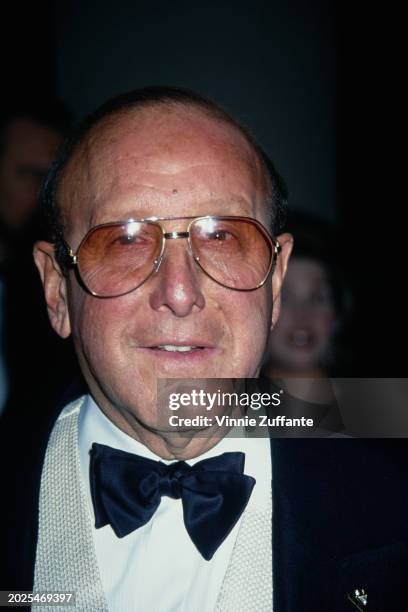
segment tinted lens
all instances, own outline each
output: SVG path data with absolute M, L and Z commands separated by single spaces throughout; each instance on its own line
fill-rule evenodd
M 138 287 L 147 279 L 154 269 L 156 260 L 160 257 L 162 246 L 162 233 L 160 227 L 150 222 L 132 222 L 124 224 L 110 225 L 98 227 L 91 231 L 81 245 L 77 256 L 79 273 L 83 282 L 89 291 L 96 295 L 103 297 L 112 297 L 124 294 Z
M 219 283 L 227 287 L 240 290 L 252 290 L 261 285 L 266 279 L 271 268 L 273 252 L 273 244 L 269 236 L 262 226 L 250 220 L 225 218 L 217 218 L 199 219 L 191 224 L 190 231 L 190 242 L 192 251 L 198 263 L 207 274 Z

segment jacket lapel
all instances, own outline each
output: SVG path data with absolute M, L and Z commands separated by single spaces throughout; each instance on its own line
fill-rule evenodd
M 266 510 L 254 508 L 246 510 L 243 515 L 236 541 L 226 573 L 219 594 L 215 610 L 217 612 L 262 612 L 271 612 L 272 608 L 272 540 L 271 535 L 272 499 Z
M 34 591 L 72 591 L 76 593 L 76 609 L 88 612 L 107 612 L 108 608 L 100 578 L 93 542 L 91 517 L 88 508 L 80 472 L 80 464 L 78 446 L 78 416 L 84 398 L 82 397 L 65 408 L 56 422 L 48 444 L 41 481 L 39 513 L 39 526 L 34 579 Z M 42 610 L 41 606 L 36 606 L 35 610 Z M 45 606 L 44 612 L 49 609 Z

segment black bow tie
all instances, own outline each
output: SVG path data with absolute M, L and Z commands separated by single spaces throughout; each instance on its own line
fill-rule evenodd
M 163 495 L 182 500 L 184 520 L 187 531 L 197 549 L 206 560 L 210 560 L 217 549 L 231 531 L 241 515 L 247 504 L 256 481 L 251 477 L 243 474 L 245 455 L 240 452 L 225 453 L 219 456 L 197 462 L 193 467 L 181 460 L 169 465 L 95 443 L 92 445 L 90 470 L 91 490 L 97 528 L 110 524 L 118 537 L 123 537 L 147 523 L 156 511 Z

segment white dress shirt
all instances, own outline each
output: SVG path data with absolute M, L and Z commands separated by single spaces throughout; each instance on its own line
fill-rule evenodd
M 157 511 L 148 523 L 123 538 L 117 538 L 110 525 L 93 530 L 94 544 L 102 581 L 110 612 L 213 612 L 240 525 L 241 518 L 210 560 L 206 561 L 198 551 L 188 535 L 184 525 L 181 499 L 174 499 L 163 496 Z M 171 464 L 157 456 L 146 447 L 117 428 L 101 411 L 89 395 L 81 408 L 79 423 L 79 443 L 81 471 L 87 493 L 91 518 L 93 525 L 95 521 L 90 489 L 89 477 L 90 449 L 94 442 Z M 246 508 L 264 509 L 270 504 L 271 490 L 271 466 L 270 443 L 268 438 L 259 439 L 227 436 L 214 447 L 202 455 L 186 462 L 191 465 L 201 460 L 227 452 L 241 451 L 245 453 L 245 474 L 252 476 L 257 480 Z

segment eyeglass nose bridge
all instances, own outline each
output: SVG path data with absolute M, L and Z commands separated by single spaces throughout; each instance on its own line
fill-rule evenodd
M 158 272 L 164 257 L 165 251 L 165 245 L 167 240 L 188 239 L 188 250 L 193 259 L 195 263 L 199 263 L 199 257 L 194 255 L 191 247 L 190 238 L 190 231 L 173 231 L 171 232 L 163 232 L 163 243 L 161 252 L 159 257 L 155 260 L 154 265 L 154 272 Z
M 188 239 L 190 234 L 189 231 L 178 232 L 174 231 L 172 232 L 166 232 L 163 234 L 165 239 L 177 239 L 184 238 Z

